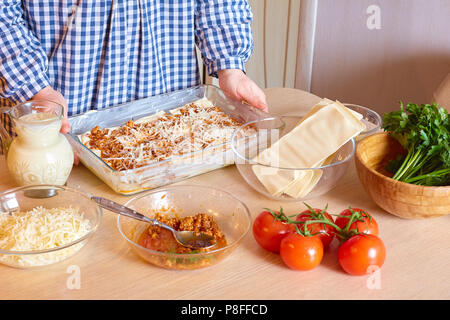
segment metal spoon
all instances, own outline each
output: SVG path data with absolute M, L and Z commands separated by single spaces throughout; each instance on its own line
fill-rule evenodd
M 113 212 L 135 219 L 149 223 L 155 226 L 159 226 L 168 230 L 172 232 L 177 242 L 183 246 L 188 247 L 194 249 L 207 248 L 211 247 L 215 245 L 215 240 L 213 236 L 208 235 L 204 233 L 196 233 L 192 231 L 177 231 L 171 227 L 155 219 L 149 218 L 133 210 L 111 200 L 100 197 L 92 196 L 91 199 L 95 201 L 98 205 Z

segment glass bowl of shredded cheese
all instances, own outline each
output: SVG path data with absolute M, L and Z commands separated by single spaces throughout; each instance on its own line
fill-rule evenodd
M 339 123 L 337 127 L 341 129 L 336 133 L 331 134 L 325 129 L 329 126 L 333 127 L 334 119 L 330 118 L 328 123 L 312 123 L 302 132 L 296 133 L 303 118 L 295 115 L 268 118 L 249 122 L 236 130 L 231 139 L 231 145 L 236 157 L 235 161 L 237 169 L 246 182 L 254 189 L 268 198 L 280 201 L 292 202 L 308 200 L 326 193 L 336 186 L 344 174 L 355 153 L 355 141 L 354 136 L 358 134 L 358 129 L 345 131 Z M 244 138 L 239 132 L 247 126 L 253 126 L 258 130 L 258 134 Z
M 102 210 L 89 196 L 77 190 L 61 186 L 45 185 L 27 186 L 6 191 L 0 194 L 0 263 L 11 267 L 24 268 L 40 267 L 56 263 L 71 257 L 81 249 L 96 230 L 101 222 Z

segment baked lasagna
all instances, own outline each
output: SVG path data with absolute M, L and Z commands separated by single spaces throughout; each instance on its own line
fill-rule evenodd
M 112 168 L 119 171 L 139 168 L 152 163 L 159 162 L 177 156 L 203 150 L 209 146 L 222 144 L 229 141 L 234 131 L 242 124 L 229 116 L 218 107 L 213 105 L 210 101 L 205 98 L 167 112 L 163 111 L 134 121 L 130 120 L 120 127 L 106 128 L 95 127 L 89 131 L 79 136 L 80 141 L 91 150 Z M 251 127 L 244 135 L 250 135 L 257 132 Z

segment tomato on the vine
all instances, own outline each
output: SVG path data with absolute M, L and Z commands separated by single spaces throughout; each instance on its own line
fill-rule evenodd
M 385 247 L 383 241 L 377 236 L 369 234 L 360 234 L 351 237 L 340 245 L 338 252 L 338 259 L 343 270 L 352 275 L 364 275 L 373 272 L 384 264 L 386 253 Z
M 282 239 L 280 247 L 280 255 L 284 263 L 290 268 L 296 270 L 304 270 L 302 271 L 310 270 L 319 265 L 323 257 L 323 245 L 321 239 L 317 236 L 304 236 L 294 232 L 292 232 Z
M 338 251 L 338 257 L 339 263 L 344 271 L 352 275 L 364 275 L 375 271 L 383 265 L 386 257 L 386 250 L 383 242 L 378 236 L 378 225 L 374 218 L 364 210 L 350 207 L 342 212 L 335 221 L 327 211 L 327 207 L 322 210 L 313 208 L 305 204 L 309 208 L 294 217 L 285 215 L 280 207 L 280 212 L 267 209 L 259 214 L 253 224 L 253 235 L 260 246 L 269 251 L 279 253 L 284 263 L 290 268 L 296 270 L 311 270 L 321 263 L 325 249 L 331 242 L 336 235 L 341 241 Z
M 286 235 L 295 230 L 293 226 L 284 221 L 277 218 L 280 213 L 272 211 L 263 211 L 258 215 L 254 221 L 253 226 L 253 234 L 255 239 L 261 247 L 269 251 L 277 253 L 280 251 L 280 244 L 282 240 Z
M 335 223 L 340 229 L 345 229 L 350 220 L 350 218 L 354 211 L 355 215 L 355 220 L 351 224 L 348 229 L 348 231 L 356 231 L 361 234 L 371 234 L 377 236 L 379 232 L 378 229 L 378 225 L 375 219 L 366 211 L 362 209 L 356 208 L 350 208 L 341 212 L 337 218 L 336 217 Z
M 316 234 L 321 240 L 323 244 L 324 248 L 327 248 L 334 238 L 335 230 L 332 226 L 324 223 L 312 223 L 307 225 L 306 229 L 312 234 Z M 333 223 L 334 221 L 331 215 L 325 209 L 323 210 L 315 208 L 311 208 L 302 212 L 296 217 L 296 221 L 305 222 L 309 220 L 323 220 L 325 219 Z M 297 225 L 298 227 L 303 229 L 303 225 Z

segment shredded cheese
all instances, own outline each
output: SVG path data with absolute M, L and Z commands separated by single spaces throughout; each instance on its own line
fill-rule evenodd
M 211 102 L 203 99 L 198 101 L 170 111 L 161 113 L 147 118 L 135 121 L 129 121 L 121 127 L 103 129 L 96 127 L 79 137 L 82 143 L 92 150 L 97 152 L 103 160 L 113 168 L 120 171 L 138 168 L 153 163 L 165 160 L 172 157 L 202 150 L 210 146 L 225 143 L 230 139 L 232 134 L 241 124 L 227 115 L 218 107 L 213 106 Z M 248 134 L 255 132 L 250 128 Z
M 63 207 L 47 209 L 40 206 L 26 212 L 14 212 L 0 215 L 0 249 L 7 251 L 33 251 L 51 249 L 63 246 L 79 239 L 88 233 L 91 229 L 89 220 L 84 218 L 78 208 L 68 207 Z M 51 252 L 38 254 L 0 254 L 0 262 L 10 265 L 20 267 L 27 267 L 45 265 L 57 262 L 62 260 L 73 254 L 83 246 L 83 242 L 60 250 Z

